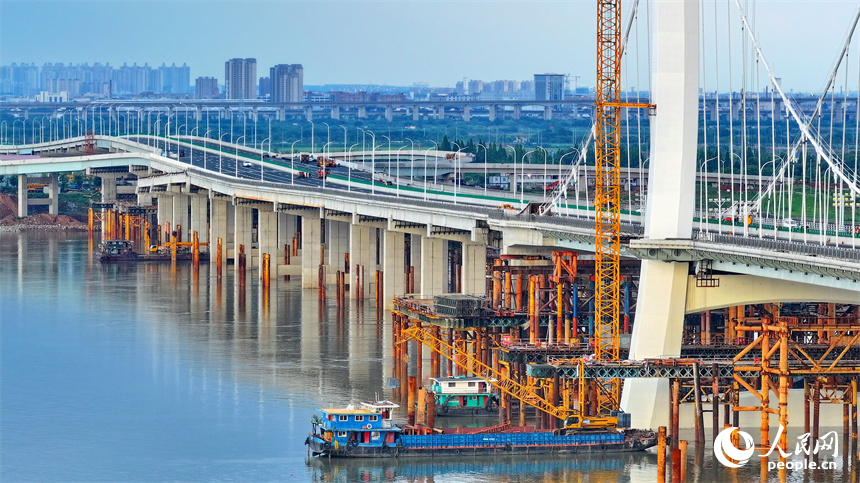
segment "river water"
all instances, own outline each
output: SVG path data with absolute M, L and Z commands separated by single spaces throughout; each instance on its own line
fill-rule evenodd
M 219 283 L 207 265 L 194 272 L 189 264 L 101 265 L 89 249 L 86 233 L 0 233 L 0 481 L 131 481 L 498 482 L 645 482 L 658 480 L 655 453 L 585 457 L 521 457 L 343 461 L 308 457 L 304 443 L 315 407 L 339 407 L 376 397 L 392 397 L 385 383 L 391 375 L 390 314 L 376 311 L 372 303 L 337 310 L 332 299 L 319 304 L 316 290 L 302 290 L 298 280 L 274 282 L 266 293 L 250 271 L 245 288 L 237 288 L 231 269 Z M 706 447 L 697 456 L 690 446 L 687 482 L 762 481 L 758 460 L 736 471 L 723 468 Z M 787 471 L 784 481 L 858 481 L 857 466 L 841 455 L 831 459 L 837 468 L 819 471 Z M 776 469 L 765 474 L 768 481 L 780 481 Z M 471 424 L 471 420 L 449 420 L 447 424 Z

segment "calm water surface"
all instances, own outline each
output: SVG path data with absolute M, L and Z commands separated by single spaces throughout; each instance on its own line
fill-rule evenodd
M 368 305 L 337 310 L 331 302 L 319 304 L 315 290 L 302 290 L 298 281 L 279 281 L 263 293 L 250 271 L 246 288 L 238 289 L 230 271 L 219 284 L 206 265 L 196 274 L 189 265 L 150 264 L 101 266 L 89 251 L 86 235 L 57 233 L 0 234 L 0 481 L 299 481 L 332 482 L 374 481 L 409 482 L 656 482 L 656 455 L 647 453 L 586 458 L 521 457 L 438 459 L 429 461 L 337 460 L 308 458 L 304 442 L 314 408 L 340 406 L 390 394 L 384 383 L 391 374 L 390 316 Z M 762 481 L 757 460 L 736 472 L 721 468 L 707 447 L 696 457 L 691 447 L 688 482 Z M 842 466 L 849 458 L 838 457 L 836 470 L 787 473 L 785 481 L 858 481 L 856 467 Z M 767 481 L 780 481 L 774 470 Z

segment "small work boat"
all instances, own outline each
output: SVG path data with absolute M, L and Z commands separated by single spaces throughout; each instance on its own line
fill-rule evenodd
M 362 402 L 358 409 L 351 405 L 343 409 L 317 409 L 321 412 L 312 419 L 312 429 L 305 441 L 314 456 L 357 458 L 377 458 L 415 456 L 428 457 L 451 455 L 560 454 L 621 452 L 642 451 L 657 444 L 654 432 L 628 429 L 582 430 L 551 429 L 541 430 L 531 427 L 515 427 L 508 424 L 487 428 L 438 429 L 421 426 L 396 425 L 392 420 L 392 411 L 400 406 L 389 401 Z M 626 417 L 619 417 L 619 421 L 630 419 Z M 625 412 L 619 416 L 628 416 Z
M 161 249 L 157 247 L 151 247 L 150 252 L 146 254 L 141 254 L 136 252 L 133 247 L 133 242 L 129 240 L 108 240 L 100 244 L 100 251 L 98 255 L 98 260 L 103 263 L 132 262 L 168 262 L 172 261 L 172 255 L 169 250 Z M 193 255 L 187 247 L 182 246 L 177 249 L 176 258 L 177 261 L 189 261 L 193 259 Z M 202 263 L 208 261 L 209 257 L 208 252 L 199 252 L 199 259 Z

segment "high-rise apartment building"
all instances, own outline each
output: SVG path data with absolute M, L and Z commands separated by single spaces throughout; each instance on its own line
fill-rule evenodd
M 195 97 L 198 99 L 215 99 L 220 96 L 220 92 L 217 79 L 213 77 L 198 77 L 195 81 Z
M 271 102 L 279 103 L 284 102 L 302 102 L 304 93 L 303 87 L 303 68 L 301 64 L 280 64 L 270 68 L 271 96 Z
M 564 90 L 564 74 L 534 74 L 534 81 L 535 100 L 563 100 Z
M 257 72 L 256 71 L 257 63 L 255 58 L 234 58 L 225 62 L 225 99 L 256 99 Z
M 185 64 L 176 67 L 175 63 L 168 67 L 164 63 L 158 69 L 158 75 L 159 83 L 157 92 L 172 94 L 187 94 L 190 87 L 190 68 Z

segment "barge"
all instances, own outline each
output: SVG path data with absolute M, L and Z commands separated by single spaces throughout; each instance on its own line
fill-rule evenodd
M 400 406 L 389 401 L 362 402 L 359 409 L 350 405 L 343 409 L 317 409 L 321 414 L 312 418 L 312 431 L 304 441 L 313 456 L 354 458 L 430 457 L 452 455 L 488 455 L 609 453 L 642 451 L 657 444 L 657 438 L 654 432 L 628 429 L 582 430 L 557 429 L 540 430 L 533 427 L 513 427 L 506 425 L 489 428 L 436 429 L 425 427 L 399 426 L 392 421 L 392 411 Z M 628 413 L 618 413 L 618 420 L 626 422 L 630 420 Z

